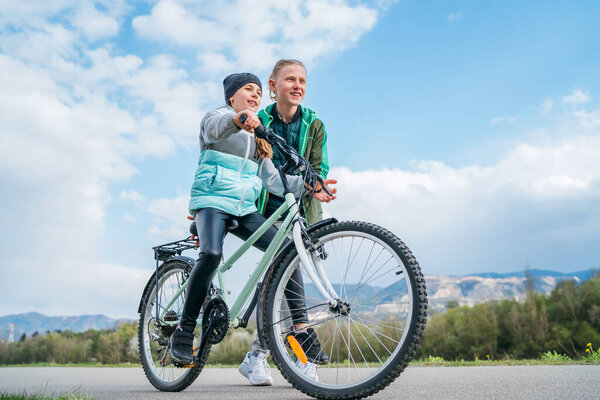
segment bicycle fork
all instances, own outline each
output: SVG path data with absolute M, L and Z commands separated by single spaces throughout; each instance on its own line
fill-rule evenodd
M 302 237 L 302 231 L 300 220 L 295 220 L 292 230 L 292 237 L 298 253 L 303 271 L 308 275 L 324 298 L 325 298 L 332 309 L 339 306 L 341 302 L 339 297 L 335 290 L 332 286 L 323 268 L 320 255 L 314 250 L 307 250 Z

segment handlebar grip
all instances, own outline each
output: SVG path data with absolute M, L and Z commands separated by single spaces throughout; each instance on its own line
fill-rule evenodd
M 256 136 L 262 139 L 266 139 L 268 135 L 267 136 L 267 131 L 265 127 L 261 125 L 253 130 Z M 245 114 L 241 114 L 243 115 L 240 115 L 239 119 L 242 124 L 244 124 L 247 119 L 247 115 Z
M 266 128 L 262 125 L 261 125 L 254 129 L 254 133 L 257 137 L 262 139 L 266 139 L 268 135 L 267 132 Z

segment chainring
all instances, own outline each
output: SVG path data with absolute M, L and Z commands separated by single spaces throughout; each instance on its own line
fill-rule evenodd
M 218 318 L 220 320 L 214 328 L 213 333 L 210 339 L 210 344 L 216 344 L 222 341 L 226 336 L 229 326 L 229 310 L 224 300 L 220 297 L 214 297 L 205 305 L 202 322 L 203 332 L 205 332 L 211 320 Z

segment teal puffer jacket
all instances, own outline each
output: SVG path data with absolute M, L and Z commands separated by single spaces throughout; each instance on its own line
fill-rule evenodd
M 219 209 L 230 214 L 241 216 L 257 211 L 255 202 L 262 188 L 261 179 L 257 176 L 258 164 L 254 161 L 217 151 L 211 150 L 205 150 L 201 154 L 191 192 L 190 213 L 198 209 L 209 207 Z
M 237 128 L 232 121 L 233 111 L 230 107 L 222 107 L 206 114 L 201 123 L 200 132 L 200 146 L 201 152 L 192 188 L 189 209 L 191 216 L 198 209 L 211 207 L 239 217 L 257 211 L 255 203 L 263 187 L 268 191 L 279 195 L 283 195 L 283 186 L 280 176 L 271 159 L 267 158 L 259 158 L 253 134 Z M 288 186 L 298 199 L 304 186 L 303 177 L 287 175 Z

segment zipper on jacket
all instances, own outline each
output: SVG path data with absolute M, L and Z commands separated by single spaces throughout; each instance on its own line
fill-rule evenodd
M 244 160 L 238 172 L 238 176 L 240 177 L 240 181 L 242 185 L 242 194 L 238 208 L 238 216 L 241 216 L 242 210 L 242 205 L 243 203 L 246 190 L 246 186 L 241 178 L 242 171 L 246 164 L 249 156 L 251 144 L 250 139 L 250 133 L 247 133 L 247 142 L 246 153 L 244 159 Z

